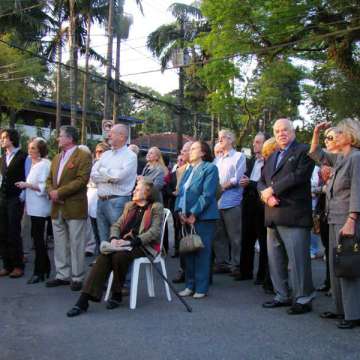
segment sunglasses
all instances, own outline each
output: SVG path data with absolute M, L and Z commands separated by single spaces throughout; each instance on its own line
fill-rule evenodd
M 333 136 L 326 136 L 325 139 L 325 141 L 334 141 L 335 140 Z

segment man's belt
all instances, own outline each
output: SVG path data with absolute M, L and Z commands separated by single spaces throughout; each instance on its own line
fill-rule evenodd
M 122 197 L 119 195 L 112 195 L 100 196 L 99 194 L 98 199 L 102 201 L 106 201 L 112 199 Z

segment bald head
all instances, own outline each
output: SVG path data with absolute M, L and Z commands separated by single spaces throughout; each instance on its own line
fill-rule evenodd
M 289 119 L 285 118 L 280 118 L 274 123 L 273 130 L 276 141 L 280 149 L 285 149 L 295 138 L 295 131 L 293 125 L 293 124 Z
M 112 148 L 116 149 L 121 147 L 125 145 L 127 141 L 129 133 L 128 131 L 128 127 L 126 125 L 120 124 L 115 124 L 111 129 L 109 133 L 109 141 L 112 146 Z

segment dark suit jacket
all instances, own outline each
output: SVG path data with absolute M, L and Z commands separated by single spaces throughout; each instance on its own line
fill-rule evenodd
M 56 203 L 52 203 L 51 217 L 55 220 L 58 216 L 60 210 L 64 219 L 86 219 L 88 214 L 87 205 L 87 183 L 88 183 L 91 170 L 92 162 L 91 156 L 81 149 L 77 148 L 71 156 L 65 166 L 61 175 L 59 185 L 57 182 L 57 177 L 61 154 L 56 155 L 52 161 L 50 172 L 46 185 L 47 191 L 57 190 L 58 192 L 60 202 Z
M 248 218 L 254 216 L 258 213 L 262 211 L 264 206 L 260 198 L 257 188 L 257 184 L 258 182 L 250 180 L 248 186 L 244 189 L 243 198 L 243 215 Z M 246 166 L 247 169 L 245 175 L 250 178 L 255 162 L 256 158 L 254 157 L 249 158 L 251 159 L 247 159 Z
M 314 162 L 308 155 L 308 145 L 298 143 L 294 141 L 286 152 L 276 170 L 275 166 L 278 156 L 278 152 L 273 153 L 266 162 L 263 169 L 262 175 L 258 184 L 258 190 L 261 191 L 271 186 L 273 188 L 275 195 L 280 201 L 279 205 L 272 208 L 265 206 L 265 225 L 270 226 L 279 225 L 293 227 L 312 227 L 312 221 L 311 182 L 311 177 L 314 166 Z
M 27 154 L 21 150 L 19 150 L 12 159 L 7 168 L 6 161 L 6 153 L 4 153 L 0 160 L 0 168 L 2 177 L 1 192 L 2 196 L 8 198 L 15 197 L 19 196 L 22 190 L 15 186 L 15 182 L 21 181 L 25 181 L 25 161 L 27 157 Z

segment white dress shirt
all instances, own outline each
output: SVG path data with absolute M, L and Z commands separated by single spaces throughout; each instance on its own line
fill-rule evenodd
M 25 201 L 26 211 L 29 216 L 47 217 L 50 215 L 51 205 L 48 195 L 45 189 L 46 185 L 46 180 L 49 174 L 50 170 L 51 162 L 47 159 L 43 159 L 37 163 L 32 165 L 29 173 L 27 177 L 26 182 L 34 186 L 39 187 L 40 191 L 36 191 L 30 188 L 26 188 L 25 193 Z
M 263 158 L 256 158 L 252 171 L 250 176 L 250 180 L 256 182 L 258 182 L 261 176 L 261 171 L 264 164 L 264 162 Z
M 64 151 L 61 153 L 60 158 L 61 156 L 60 160 L 59 167 L 57 175 L 57 183 L 59 184 L 62 173 L 65 166 L 69 159 L 73 153 L 77 148 L 77 146 L 73 146 L 73 147 L 64 152 Z
M 110 196 L 114 195 L 121 196 L 130 196 L 136 182 L 137 172 L 137 157 L 135 153 L 128 149 L 126 145 L 118 149 L 106 151 L 98 161 L 94 165 L 91 172 L 91 179 L 97 186 L 98 192 L 98 196 Z

